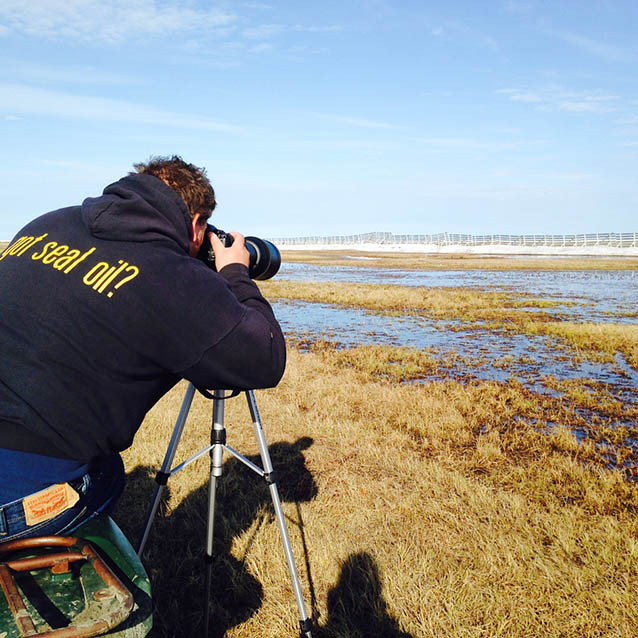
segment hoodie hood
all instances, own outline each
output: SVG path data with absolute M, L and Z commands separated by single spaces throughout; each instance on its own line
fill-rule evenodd
M 150 175 L 132 174 L 106 187 L 100 197 L 85 199 L 81 207 L 82 219 L 94 237 L 105 240 L 139 242 L 162 241 L 170 240 L 177 243 L 184 251 L 188 253 L 190 233 L 190 218 L 185 203 L 177 193 L 160 179 Z

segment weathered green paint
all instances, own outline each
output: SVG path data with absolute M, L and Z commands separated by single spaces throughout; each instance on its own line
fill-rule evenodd
M 38 632 L 51 630 L 49 622 L 57 628 L 63 616 L 71 620 L 71 626 L 79 627 L 94 623 L 97 619 L 106 618 L 113 613 L 120 602 L 114 592 L 105 587 L 104 582 L 88 562 L 71 563 L 71 571 L 66 574 L 53 574 L 49 568 L 14 574 L 17 585 Z M 100 515 L 79 528 L 73 535 L 90 542 L 100 556 L 133 596 L 134 605 L 129 617 L 105 635 L 118 638 L 144 638 L 152 628 L 152 607 L 150 583 L 143 566 L 124 535 L 108 516 Z M 0 589 L 0 638 L 20 638 L 20 631 L 16 625 L 5 597 Z M 11 555 L 12 559 L 43 554 L 51 551 L 33 548 Z M 46 603 L 31 602 L 29 595 L 30 590 L 41 590 L 46 596 L 39 598 Z

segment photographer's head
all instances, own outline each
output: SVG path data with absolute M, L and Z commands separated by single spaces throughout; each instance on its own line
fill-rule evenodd
M 171 157 L 152 156 L 146 163 L 133 164 L 137 173 L 152 175 L 160 179 L 178 193 L 186 205 L 191 221 L 190 253 L 192 257 L 196 255 L 202 243 L 206 229 L 206 224 L 216 206 L 214 190 L 207 177 L 205 169 L 185 162 L 181 157 L 175 155 Z

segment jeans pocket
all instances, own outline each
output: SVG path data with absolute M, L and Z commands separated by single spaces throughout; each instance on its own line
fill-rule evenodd
M 27 526 L 25 522 L 8 537 L 12 540 L 27 537 L 58 535 L 63 535 L 70 529 L 76 525 L 82 518 L 86 512 L 86 508 L 78 504 L 75 508 L 71 508 L 59 514 L 53 518 L 33 526 Z

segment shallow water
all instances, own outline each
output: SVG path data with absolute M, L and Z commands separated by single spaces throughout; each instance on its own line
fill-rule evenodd
M 386 316 L 363 309 L 300 301 L 280 300 L 272 304 L 285 332 L 292 337 L 313 340 L 324 339 L 348 346 L 376 344 L 430 349 L 444 364 L 439 377 L 504 381 L 513 378 L 535 392 L 556 395 L 542 382 L 545 377 L 554 377 L 560 380 L 591 379 L 604 384 L 628 406 L 638 403 L 638 370 L 631 368 L 619 353 L 613 363 L 593 362 L 576 356 L 557 339 L 476 328 L 465 330 L 460 322 L 439 321 L 420 316 Z M 302 264 L 284 264 L 277 278 L 302 281 L 335 281 L 437 287 L 461 287 L 489 291 L 517 293 L 566 302 L 557 307 L 541 310 L 560 314 L 562 319 L 577 322 L 591 321 L 636 324 L 638 313 L 638 278 L 633 271 L 450 271 L 412 272 L 354 267 L 317 266 Z M 608 425 L 635 425 L 621 420 Z
M 400 317 L 379 315 L 364 309 L 343 308 L 326 304 L 295 301 L 277 301 L 272 305 L 285 333 L 294 336 L 335 341 L 345 346 L 368 345 L 384 345 L 413 347 L 421 349 L 433 348 L 443 357 L 454 355 L 472 362 L 469 367 L 461 360 L 449 373 L 458 377 L 467 375 L 482 379 L 506 380 L 513 377 L 528 385 L 533 378 L 551 375 L 561 379 L 594 378 L 600 382 L 634 389 L 638 384 L 638 371 L 632 369 L 620 355 L 614 364 L 598 363 L 564 356 L 565 351 L 556 340 L 545 337 L 507 333 L 491 330 L 460 330 L 454 322 L 430 320 L 424 317 L 404 316 Z
M 358 283 L 393 284 L 405 286 L 456 287 L 472 288 L 483 291 L 520 293 L 567 303 L 543 311 L 562 315 L 565 319 L 580 322 L 590 321 L 597 322 L 636 323 L 638 316 L 638 274 L 634 271 L 497 271 L 475 270 L 447 271 L 402 271 L 361 267 L 320 266 L 294 263 L 283 263 L 277 278 L 298 281 L 338 281 Z

